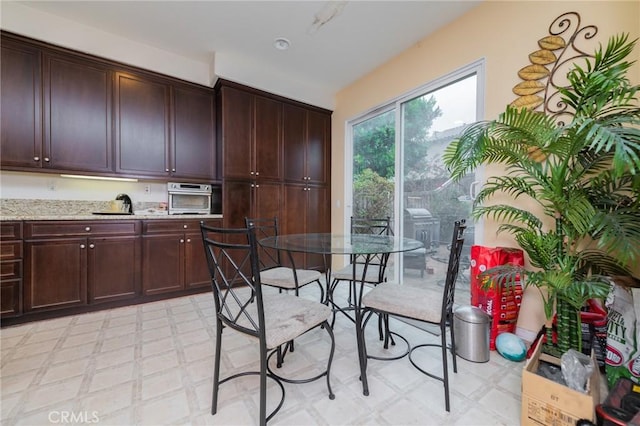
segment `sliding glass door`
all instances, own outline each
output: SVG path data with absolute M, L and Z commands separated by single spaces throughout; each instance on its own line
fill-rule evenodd
M 464 288 L 469 259 L 469 246 L 474 243 L 474 224 L 469 221 L 472 204 L 472 187 L 477 177 L 470 175 L 458 182 L 452 181 L 441 159 L 447 145 L 458 136 L 464 128 L 481 117 L 481 88 L 483 63 L 479 62 L 439 80 L 428 84 L 394 101 L 351 122 L 351 133 L 352 203 L 347 215 L 359 217 L 392 217 L 395 233 L 424 241 L 424 250 L 396 256 L 391 265 L 390 276 L 408 285 L 421 285 L 426 279 L 440 284 L 444 279 L 449 246 L 455 220 L 466 219 L 469 226 L 465 238 L 463 273 L 458 285 Z

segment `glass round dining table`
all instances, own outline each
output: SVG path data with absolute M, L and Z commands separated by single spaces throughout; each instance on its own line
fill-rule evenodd
M 354 298 L 353 309 L 355 318 L 357 346 L 364 396 L 369 394 L 366 372 L 367 357 L 364 347 L 364 335 L 362 327 L 363 318 L 361 313 L 362 307 L 361 303 L 365 277 L 368 264 L 373 257 L 382 254 L 387 254 L 410 251 L 424 247 L 422 242 L 414 239 L 389 235 L 314 233 L 307 234 L 291 234 L 268 237 L 259 241 L 262 246 L 285 251 L 294 252 L 319 254 L 324 255 L 327 281 L 327 286 L 329 286 L 331 271 L 331 261 L 326 258 L 331 255 L 359 255 L 363 260 L 362 276 L 357 276 L 358 267 L 353 263 L 353 278 L 351 282 Z
M 309 234 L 292 234 L 270 237 L 260 240 L 260 244 L 266 247 L 288 251 L 321 254 L 365 255 L 370 254 L 391 253 L 409 251 L 424 247 L 423 243 L 414 239 L 394 236 L 363 234 L 343 234 L 321 233 L 311 233 Z

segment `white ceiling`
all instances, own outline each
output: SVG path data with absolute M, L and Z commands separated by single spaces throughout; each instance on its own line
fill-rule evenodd
M 201 62 L 214 65 L 214 71 L 217 76 L 250 84 L 251 75 L 260 77 L 258 87 L 263 89 L 280 88 L 288 83 L 293 87 L 306 87 L 325 94 L 332 100 L 334 94 L 444 25 L 452 21 L 478 4 L 480 0 L 468 1 L 439 1 L 144 1 L 25 1 L 20 4 L 158 48 Z M 275 50 L 273 43 L 276 37 L 284 37 L 292 42 L 288 51 Z M 243 73 L 234 65 L 241 64 L 246 73 L 242 75 L 225 75 Z M 328 20 L 323 26 L 313 22 Z

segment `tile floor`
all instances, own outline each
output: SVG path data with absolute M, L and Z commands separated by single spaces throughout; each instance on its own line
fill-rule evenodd
M 213 358 L 214 315 L 211 294 L 204 294 L 9 327 L 1 330 L 1 419 L 3 425 L 88 424 L 113 425 L 240 425 L 257 424 L 257 380 L 251 377 L 229 382 L 221 388 L 218 414 L 210 415 Z M 339 316 L 334 329 L 337 344 L 331 378 L 336 400 L 328 400 L 325 380 L 302 385 L 285 384 L 287 394 L 283 407 L 270 424 L 285 425 L 519 425 L 521 363 L 509 362 L 493 351 L 488 363 L 474 363 L 459 359 L 458 374 L 451 374 L 451 413 L 445 412 L 442 384 L 417 372 L 406 358 L 391 362 L 370 360 L 368 372 L 371 396 L 363 397 L 359 377 L 353 323 Z M 284 368 L 302 374 L 307 365 L 314 367 L 326 359 L 328 338 L 324 330 L 316 330 L 296 340 L 296 351 L 287 357 Z M 253 341 L 232 332 L 224 332 L 222 374 L 257 368 L 256 346 Z M 393 328 L 415 343 L 438 338 L 406 324 L 394 322 Z M 441 370 L 438 353 L 427 350 L 422 356 L 425 364 Z M 369 326 L 367 341 L 371 351 L 378 347 L 376 326 Z M 269 401 L 277 401 L 277 388 L 271 385 Z

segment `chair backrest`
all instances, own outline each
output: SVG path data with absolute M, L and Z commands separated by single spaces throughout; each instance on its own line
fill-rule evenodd
M 359 218 L 351 217 L 351 234 L 393 235 L 391 224 L 390 217 L 382 218 Z M 368 267 L 376 267 L 378 272 L 378 282 L 383 282 L 385 279 L 385 273 L 389 258 L 390 258 L 390 253 L 369 255 Z M 352 255 L 351 259 L 351 263 L 365 263 L 365 255 Z
M 237 330 L 261 338 L 264 342 L 264 316 L 255 230 L 253 227 L 230 229 L 211 227 L 201 223 L 201 229 L 206 257 L 210 273 L 217 318 L 228 326 Z
M 442 308 L 442 318 L 451 321 L 455 292 L 455 286 L 458 276 L 459 269 L 462 250 L 464 243 L 464 233 L 466 226 L 466 220 L 459 220 L 455 222 L 446 276 L 445 281 L 444 294 Z
M 279 235 L 279 227 L 277 217 L 261 218 L 251 218 L 245 217 L 245 225 L 248 229 L 250 225 L 255 229 L 256 241 L 259 241 L 265 238 L 277 236 Z M 260 271 L 276 267 L 282 266 L 281 252 L 276 249 L 264 247 L 259 244 L 257 249 L 259 261 Z
M 390 217 L 382 218 L 359 218 L 351 217 L 351 234 L 362 234 L 385 235 L 392 235 L 391 223 L 390 222 Z

